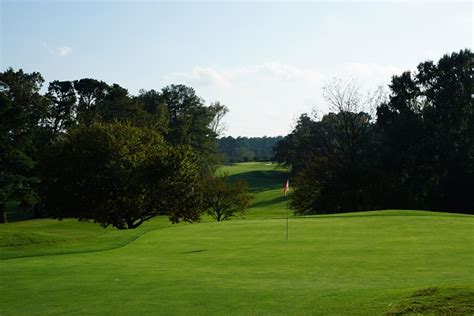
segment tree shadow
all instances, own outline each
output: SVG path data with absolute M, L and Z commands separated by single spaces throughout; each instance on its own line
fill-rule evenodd
M 197 250 L 190 251 L 184 252 L 180 253 L 182 254 L 189 254 L 203 252 L 208 251 L 208 249 L 199 249 Z
M 283 190 L 284 183 L 288 177 L 288 172 L 283 171 L 271 170 L 266 171 L 252 171 L 236 174 L 228 177 L 230 181 L 236 181 L 237 179 L 241 179 L 247 182 L 249 186 L 249 192 L 256 193 L 269 190 L 281 188 Z
M 279 203 L 284 202 L 286 201 L 286 197 L 283 195 L 280 196 L 269 200 L 260 201 L 255 203 L 252 203 L 252 207 L 264 207 Z

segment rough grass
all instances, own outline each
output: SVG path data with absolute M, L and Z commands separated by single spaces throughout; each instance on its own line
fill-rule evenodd
M 275 169 L 274 188 L 271 183 L 274 166 L 254 163 L 226 167 L 231 176 L 241 175 L 259 183 L 252 182 L 255 204 L 243 220 L 239 219 L 218 223 L 205 219 L 200 224 L 170 225 L 166 218 L 156 218 L 136 230 L 119 231 L 112 228 L 104 229 L 95 224 L 73 221 L 34 220 L 0 225 L 0 273 L 0 315 L 122 314 L 201 315 L 371 315 L 423 313 L 445 315 L 469 312 L 474 286 L 474 217 L 466 215 L 398 210 L 301 217 L 290 217 L 290 240 L 285 240 L 286 201 L 281 198 L 285 174 Z M 259 185 L 268 189 L 258 190 Z
M 455 288 L 448 288 L 430 287 L 415 291 L 412 295 L 407 298 L 403 299 L 392 306 L 387 313 L 387 315 L 418 315 L 422 314 L 439 315 L 474 315 L 474 288 L 468 288 L 459 287 Z

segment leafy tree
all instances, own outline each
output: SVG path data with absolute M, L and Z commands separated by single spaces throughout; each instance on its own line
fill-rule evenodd
M 363 109 L 370 109 L 373 98 L 363 97 L 356 86 L 351 82 L 345 82 L 336 80 L 324 87 L 323 95 L 329 107 L 334 111 L 323 116 L 320 120 L 305 115 L 301 116 L 293 132 L 276 146 L 276 154 L 278 161 L 292 168 L 292 172 L 295 176 L 292 206 L 298 213 L 326 213 L 363 210 L 369 209 L 377 205 L 377 195 L 373 194 L 371 182 L 376 181 L 377 174 L 373 159 L 376 155 L 374 149 L 377 144 L 377 135 L 371 121 L 371 116 Z
M 219 103 L 209 106 L 205 106 L 204 102 L 195 92 L 193 88 L 182 85 L 171 85 L 162 89 L 159 93 L 153 90 L 149 91 L 141 91 L 138 98 L 144 103 L 145 109 L 156 116 L 158 127 L 167 124 L 166 128 L 161 128 L 165 133 L 166 140 L 175 146 L 182 145 L 190 145 L 198 157 L 202 174 L 211 174 L 220 161 L 216 145 L 217 129 L 220 121 L 226 112 L 226 108 Z
M 219 222 L 221 221 L 228 220 L 234 216 L 245 213 L 246 209 L 250 207 L 252 198 L 248 191 L 248 186 L 246 182 L 240 179 L 239 179 L 234 182 L 229 182 L 227 174 L 223 176 L 213 177 L 208 179 L 205 186 L 204 201 L 208 214 Z
M 142 107 L 146 113 L 148 113 L 146 124 L 152 128 L 158 131 L 165 136 L 169 133 L 169 110 L 164 100 L 162 100 L 160 96 L 160 92 L 153 90 L 145 91 L 147 90 L 140 90 L 138 95 L 135 99 Z
M 46 96 L 50 101 L 49 105 L 48 122 L 52 135 L 57 136 L 59 133 L 64 132 L 76 124 L 76 120 L 75 118 L 77 109 L 76 106 L 77 99 L 73 84 L 71 81 L 56 81 L 50 82 Z
M 403 206 L 407 205 L 423 208 L 461 212 L 472 212 L 473 206 L 470 187 L 474 177 L 474 108 L 472 102 L 472 89 L 471 64 L 472 54 L 470 50 L 462 51 L 443 56 L 437 63 L 430 61 L 420 63 L 415 72 L 407 72 L 393 78 L 390 87 L 392 92 L 389 100 L 378 108 L 377 124 L 383 132 L 383 140 L 386 145 L 383 149 L 384 163 L 396 190 L 398 200 L 403 202 Z M 405 190 L 399 188 L 410 188 Z
M 318 123 L 306 114 L 302 114 L 299 118 L 293 131 L 278 142 L 273 149 L 276 161 L 285 166 L 291 169 L 292 174 L 297 174 L 318 150 L 321 146 L 321 135 L 318 135 L 319 128 Z
M 108 86 L 105 82 L 89 78 L 84 78 L 73 82 L 74 88 L 78 96 L 77 115 L 77 119 L 79 123 L 88 126 L 92 125 L 96 121 L 100 120 L 99 105 L 106 95 Z
M 260 161 L 268 161 L 273 159 L 273 148 L 282 138 L 281 136 L 275 137 L 239 137 L 235 138 L 231 136 L 219 138 L 218 141 L 218 148 L 223 157 L 226 162 Z
M 126 123 L 115 123 L 111 124 L 94 124 L 89 127 L 80 127 L 72 130 L 54 143 L 44 164 L 45 194 L 46 207 L 52 216 L 57 218 L 74 217 L 81 219 L 92 219 L 104 226 L 111 225 L 120 229 L 137 227 L 147 220 L 159 214 L 167 214 L 173 222 L 198 220 L 202 211 L 200 177 L 195 155 L 188 148 L 182 147 L 171 148 L 165 141 L 162 136 L 153 130 L 134 127 Z
M 369 121 L 370 117 L 365 113 L 340 112 L 336 114 L 332 113 L 324 116 L 321 121 L 315 121 L 311 134 L 314 138 L 307 147 L 314 149 L 312 153 L 306 153 L 306 159 L 300 165 L 294 181 L 294 190 L 292 206 L 298 213 L 327 213 L 365 210 L 373 208 L 378 204 L 378 195 L 374 193 L 375 186 L 373 184 L 378 183 L 378 171 L 374 163 L 376 141 L 373 137 L 374 131 Z M 350 126 L 346 131 L 346 124 Z
M 5 204 L 11 200 L 19 201 L 24 205 L 30 206 L 36 203 L 38 199 L 37 186 L 39 179 L 36 170 L 38 153 L 41 149 L 43 132 L 42 128 L 45 124 L 47 109 L 46 99 L 39 93 L 44 80 L 39 73 L 26 73 L 21 70 L 15 71 L 11 68 L 0 74 L 0 222 L 7 222 Z
M 472 213 L 473 208 L 471 184 L 474 180 L 474 108 L 472 104 L 472 53 L 468 49 L 442 57 L 437 63 L 430 61 L 420 63 L 416 71 L 404 73 L 393 77 L 388 98 L 379 92 L 363 97 L 352 84 L 335 81 L 322 92 L 331 111 L 320 120 L 303 115 L 292 133 L 276 146 L 276 159 L 290 167 L 295 175 L 292 205 L 298 213 L 322 213 L 389 208 L 424 209 L 443 211 Z M 378 104 L 376 122 L 370 114 L 374 104 Z
M 128 122 L 136 126 L 147 126 L 147 114 L 142 105 L 131 97 L 128 92 L 128 90 L 116 84 L 112 84 L 106 88 L 105 94 L 98 104 L 97 112 L 101 122 L 112 122 L 117 121 L 124 122 Z

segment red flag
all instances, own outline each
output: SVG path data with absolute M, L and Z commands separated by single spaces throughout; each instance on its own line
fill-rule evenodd
M 289 190 L 289 180 L 287 180 L 284 186 L 284 191 L 285 197 L 286 195 Z

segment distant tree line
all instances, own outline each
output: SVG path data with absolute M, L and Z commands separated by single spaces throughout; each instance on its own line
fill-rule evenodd
M 129 91 L 115 83 L 111 85 L 99 80 L 88 78 L 72 81 L 54 81 L 49 83 L 46 94 L 41 92 L 44 80 L 39 72 L 26 73 L 21 70 L 16 71 L 10 68 L 0 74 L 0 222 L 7 222 L 5 205 L 10 201 L 16 201 L 27 207 L 34 209 L 36 216 L 51 216 L 55 218 L 73 217 L 86 220 L 91 219 L 105 226 L 112 225 L 118 228 L 134 228 L 156 215 L 165 214 L 174 222 L 199 220 L 200 216 L 212 206 L 207 204 L 205 185 L 213 178 L 215 169 L 222 160 L 216 143 L 221 127 L 220 121 L 228 111 L 227 107 L 217 102 L 207 105 L 192 88 L 182 85 L 171 85 L 159 90 L 140 90 L 138 96 L 130 95 Z
M 230 136 L 226 137 L 218 138 L 218 149 L 226 162 L 234 163 L 235 162 L 260 161 L 269 161 L 273 160 L 273 149 L 278 142 L 284 138 L 282 136 L 272 137 L 238 137 L 236 138 Z
M 421 209 L 452 212 L 474 213 L 474 117 L 472 67 L 473 53 L 469 50 L 463 50 L 443 57 L 437 62 L 427 61 L 419 64 L 416 71 L 407 71 L 392 78 L 388 95 L 378 92 L 364 96 L 355 85 L 347 81 L 336 80 L 324 87 L 323 96 L 332 111 L 320 118 L 305 114 L 301 115 L 294 130 L 277 144 L 274 157 L 281 163 L 291 168 L 294 177 L 292 206 L 297 214 L 317 214 L 382 209 Z

